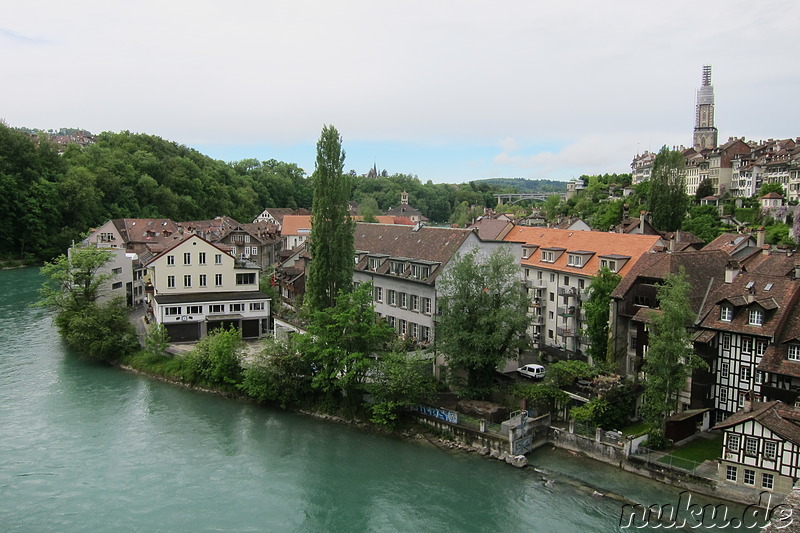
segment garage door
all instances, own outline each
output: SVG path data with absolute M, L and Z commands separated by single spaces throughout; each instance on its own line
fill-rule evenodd
M 254 319 L 252 320 L 242 320 L 242 338 L 257 338 L 259 335 L 259 319 Z
M 171 341 L 173 342 L 194 341 L 199 339 L 200 333 L 199 323 L 177 323 L 175 324 L 171 324 L 165 325 Z

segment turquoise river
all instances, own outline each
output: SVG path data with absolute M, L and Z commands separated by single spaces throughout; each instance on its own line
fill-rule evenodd
M 625 473 L 618 469 L 546 447 L 529 455 L 531 467 L 519 470 L 500 462 L 461 452 L 444 451 L 424 442 L 406 441 L 300 415 L 193 391 L 80 360 L 61 343 L 47 311 L 33 307 L 41 281 L 37 269 L 0 270 L 0 532 L 206 531 L 307 532 L 328 531 L 490 532 L 598 532 L 621 531 L 620 514 L 625 500 L 649 504 L 677 503 L 679 490 Z

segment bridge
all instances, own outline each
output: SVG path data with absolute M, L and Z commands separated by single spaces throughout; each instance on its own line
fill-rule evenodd
M 498 206 L 503 205 L 506 203 L 513 204 L 523 200 L 533 199 L 534 200 L 546 200 L 549 196 L 556 195 L 560 196 L 562 200 L 566 198 L 566 193 L 508 193 L 504 194 L 494 194 L 493 196 L 498 199 Z

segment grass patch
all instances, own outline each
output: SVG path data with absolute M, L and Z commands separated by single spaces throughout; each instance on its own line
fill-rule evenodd
M 622 429 L 622 433 L 626 436 L 638 436 L 644 434 L 648 429 L 645 423 L 640 421 L 630 425 Z
M 700 437 L 695 439 L 682 448 L 674 450 L 660 459 L 660 462 L 688 470 L 692 470 L 707 460 L 714 460 L 719 458 L 721 453 L 722 439 L 722 435 L 716 435 L 712 438 L 704 438 Z

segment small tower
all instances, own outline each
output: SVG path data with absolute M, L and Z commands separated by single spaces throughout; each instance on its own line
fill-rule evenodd
M 408 205 L 408 193 L 405 191 L 404 190 L 401 194 L 401 205 Z
M 714 90 L 711 84 L 711 65 L 704 65 L 702 73 L 702 82 L 700 87 L 697 91 L 696 102 L 696 115 L 693 140 L 693 146 L 697 149 L 713 149 L 717 147 L 718 143 L 718 131 L 714 124 Z

